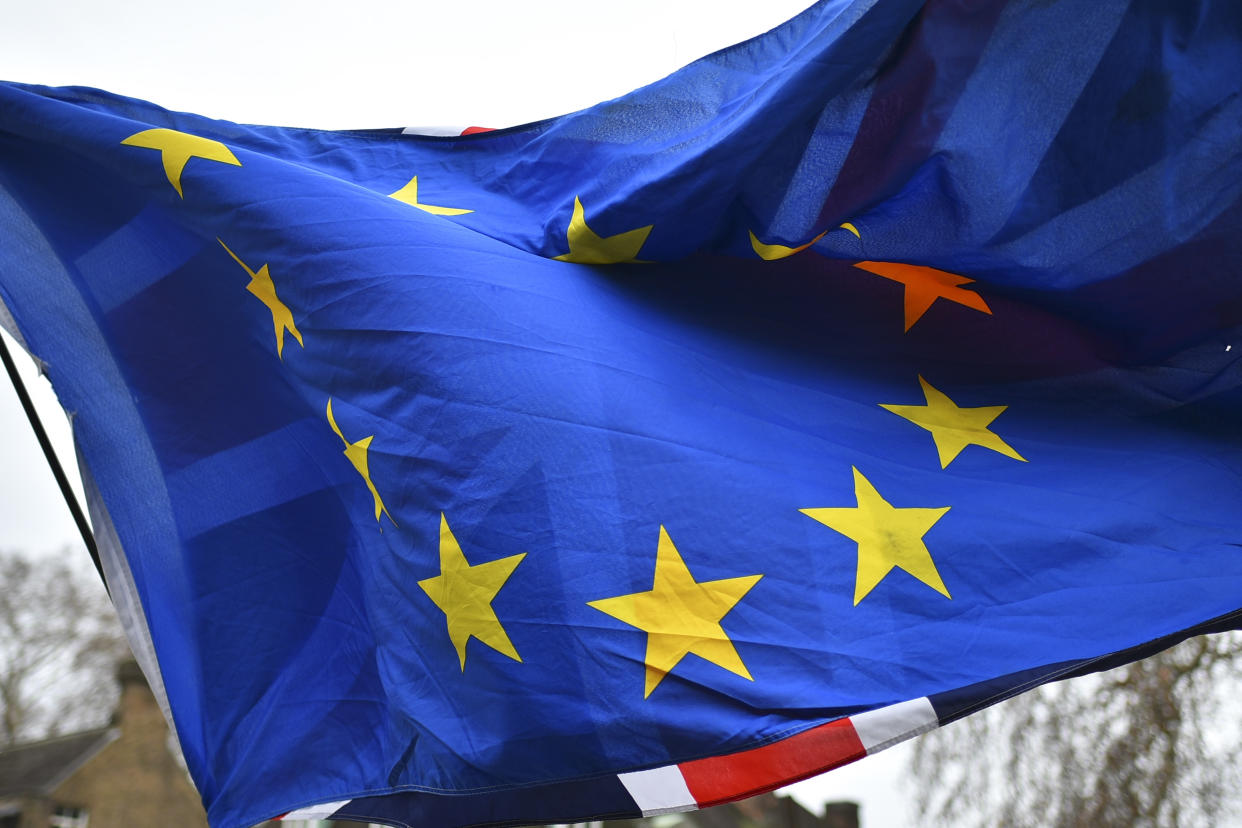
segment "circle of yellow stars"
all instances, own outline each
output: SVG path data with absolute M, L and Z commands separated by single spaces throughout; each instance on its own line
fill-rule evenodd
M 660 526 L 652 589 L 587 602 L 588 606 L 646 633 L 644 699 L 688 656 L 692 654 L 747 680 L 754 680 L 721 623 L 763 576 L 756 574 L 697 582 L 664 526 Z M 799 511 L 858 544 L 854 599 L 855 607 L 898 568 L 947 598 L 952 598 L 923 539 L 952 507 L 898 507 L 888 502 L 858 468 L 853 468 L 855 505 L 805 508 Z M 527 553 L 470 564 L 442 512 L 439 536 L 439 574 L 419 581 L 419 587 L 445 616 L 447 633 L 464 673 L 471 639 L 519 663 L 523 660 L 491 605 Z M 1007 406 L 961 407 L 919 375 L 925 405 L 882 403 L 880 407 L 931 433 L 942 469 L 948 467 L 967 447 L 978 446 L 1022 462 L 1026 460 L 990 428 Z M 973 280 L 933 268 L 903 263 L 860 261 L 854 267 L 904 285 L 904 330 L 908 331 L 941 299 L 990 315 L 991 310 L 981 295 L 964 287 Z M 196 158 L 239 167 L 242 163 L 224 143 L 171 129 L 144 129 L 122 140 L 122 145 L 159 151 L 166 178 L 181 199 L 185 199 L 182 178 L 189 161 Z M 602 237 L 588 225 L 582 199 L 575 197 L 566 235 L 567 252 L 553 257 L 562 261 L 596 265 L 637 261 L 653 224 Z M 246 288 L 271 314 L 277 357 L 283 361 L 286 332 L 306 347 L 290 308 L 280 299 L 267 263 L 254 270 L 221 239 L 222 249 L 250 276 Z M 344 454 L 372 495 L 376 522 L 385 517 L 395 525 L 371 476 L 368 454 L 374 435 L 348 440 L 338 422 L 329 397 L 324 411 L 330 428 L 344 444 Z M 470 214 L 472 210 L 421 202 L 416 175 L 389 197 L 438 217 Z M 751 231 L 751 247 L 762 260 L 779 260 L 806 250 L 827 235 L 825 230 L 800 246 L 763 242 Z M 861 239 L 859 227 L 847 221 L 839 227 Z

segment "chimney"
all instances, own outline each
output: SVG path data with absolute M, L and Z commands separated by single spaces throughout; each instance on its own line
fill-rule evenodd
M 136 660 L 129 658 L 118 663 L 116 675 L 121 691 L 117 708 L 112 718 L 112 725 L 128 728 L 137 725 L 157 723 L 163 726 L 163 716 L 143 673 Z
M 849 801 L 827 802 L 824 807 L 824 812 L 821 823 L 826 828 L 859 828 L 859 804 Z

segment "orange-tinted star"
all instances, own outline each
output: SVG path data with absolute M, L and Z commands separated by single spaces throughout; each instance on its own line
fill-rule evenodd
M 891 262 L 862 261 L 854 266 L 885 278 L 902 283 L 905 287 L 904 300 L 905 324 L 904 330 L 908 331 L 938 299 L 945 299 L 985 313 L 992 313 L 982 296 L 972 290 L 964 289 L 960 286 L 975 281 L 969 278 L 930 267 Z

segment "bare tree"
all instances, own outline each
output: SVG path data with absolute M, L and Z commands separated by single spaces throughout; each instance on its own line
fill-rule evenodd
M 0 552 L 0 746 L 105 724 L 117 700 L 114 678 L 116 662 L 127 652 L 119 624 L 101 583 L 81 568 L 70 566 L 66 555 L 34 557 L 12 552 Z
M 1054 826 L 1058 828 L 1130 826 L 1170 827 L 1216 825 L 1236 816 L 1242 795 L 1240 722 L 1242 714 L 1235 697 L 1242 684 L 1241 636 L 1234 634 L 1197 637 L 1147 659 L 1103 673 L 1046 686 L 989 709 L 922 738 L 915 747 L 912 769 L 921 824 L 950 826 Z

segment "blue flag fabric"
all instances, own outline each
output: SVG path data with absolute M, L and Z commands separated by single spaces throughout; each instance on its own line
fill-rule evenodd
M 394 130 L 327 132 L 218 122 L 91 90 L 0 85 L 0 297 L 67 408 L 94 492 L 96 531 L 122 553 L 108 568 L 114 594 L 133 602 L 132 622 L 214 826 L 236 828 L 289 812 L 428 826 L 563 821 L 684 809 L 757 792 L 860 756 L 1045 681 L 1100 668 L 1201 631 L 1236 627 L 1242 602 L 1242 201 L 1242 6 L 1232 0 L 976 2 L 837 0 L 620 99 L 536 125 L 435 138 Z

